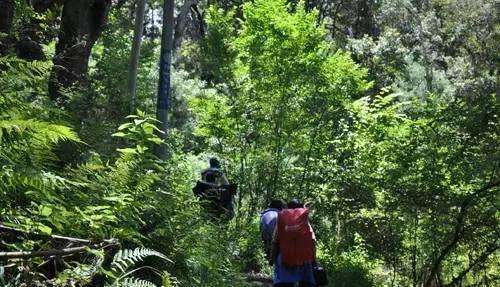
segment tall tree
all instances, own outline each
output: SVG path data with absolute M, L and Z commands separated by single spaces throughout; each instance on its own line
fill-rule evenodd
M 188 15 L 188 14 L 193 6 L 195 6 L 198 2 L 198 0 L 186 0 L 180 10 L 176 20 L 174 34 L 174 49 L 177 50 L 180 48 L 184 32 L 186 26 Z
M 129 92 L 131 101 L 130 104 L 130 112 L 134 114 L 136 107 L 136 95 L 137 77 L 137 73 L 138 65 L 140 54 L 140 49 L 142 40 L 142 36 L 144 27 L 144 20 L 146 1 L 144 0 L 139 0 L 136 7 L 136 13 L 133 44 L 131 52 L 129 67 Z
M 56 47 L 56 54 L 53 60 L 54 66 L 52 73 L 52 78 L 49 84 L 49 91 L 52 99 L 60 104 L 64 104 L 66 100 L 61 91 L 65 88 L 69 88 L 75 85 L 80 86 L 84 86 L 88 83 L 86 78 L 90 53 L 102 30 L 106 21 L 111 4 L 111 0 L 74 0 L 70 1 L 66 1 L 63 8 L 61 19 L 61 24 Z
M 1 6 L 0 13 L 0 55 L 6 54 L 8 49 L 10 45 L 10 39 L 9 35 L 11 30 L 14 16 L 14 4 L 13 0 L 0 0 L 0 8 Z
M 157 99 L 157 108 L 156 115 L 159 127 L 162 133 L 161 138 L 166 139 L 168 128 L 168 115 L 169 99 L 171 91 L 171 80 L 170 75 L 172 59 L 174 22 L 174 0 L 165 0 L 163 7 L 162 38 L 161 44 L 160 67 L 159 85 Z M 166 158 L 167 154 L 166 146 L 161 144 L 156 153 L 161 158 Z

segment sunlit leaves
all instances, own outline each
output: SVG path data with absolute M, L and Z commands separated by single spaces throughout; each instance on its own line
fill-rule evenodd
M 134 148 L 121 148 L 117 150 L 124 154 L 145 154 L 152 146 L 156 145 L 165 144 L 163 140 L 157 134 L 162 132 L 157 128 L 155 124 L 157 121 L 154 117 L 147 116 L 142 111 L 138 111 L 138 115 L 131 115 L 126 117 L 132 122 L 124 123 L 118 127 L 118 132 L 114 133 L 112 136 L 124 138 L 137 144 Z

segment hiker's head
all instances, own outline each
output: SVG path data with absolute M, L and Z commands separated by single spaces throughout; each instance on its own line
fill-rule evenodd
M 218 159 L 214 157 L 215 158 L 211 158 L 210 157 L 209 162 L 211 168 L 215 168 L 219 169 L 220 167 L 220 163 Z
M 304 206 L 305 205 L 301 203 L 300 200 L 299 200 L 295 198 L 288 202 L 287 207 L 287 208 L 292 209 L 299 208 L 303 208 Z
M 285 206 L 284 202 L 281 200 L 279 200 L 275 199 L 271 201 L 269 205 L 269 208 L 274 208 L 280 210 L 282 210 Z

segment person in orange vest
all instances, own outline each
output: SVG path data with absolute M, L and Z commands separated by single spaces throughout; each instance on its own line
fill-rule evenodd
M 315 235 L 308 218 L 309 211 L 298 199 L 294 199 L 287 204 L 287 209 L 282 210 L 278 215 L 276 232 L 274 238 L 273 250 L 274 266 L 274 275 L 273 282 L 275 287 L 293 287 L 297 283 L 302 287 L 309 287 L 316 286 L 314 274 L 314 267 L 316 259 L 316 240 Z

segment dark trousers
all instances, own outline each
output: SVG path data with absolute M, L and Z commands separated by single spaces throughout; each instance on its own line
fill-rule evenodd
M 295 283 L 279 283 L 272 285 L 275 287 L 295 287 Z M 298 286 L 301 287 L 313 287 L 315 286 L 307 282 L 300 282 Z

